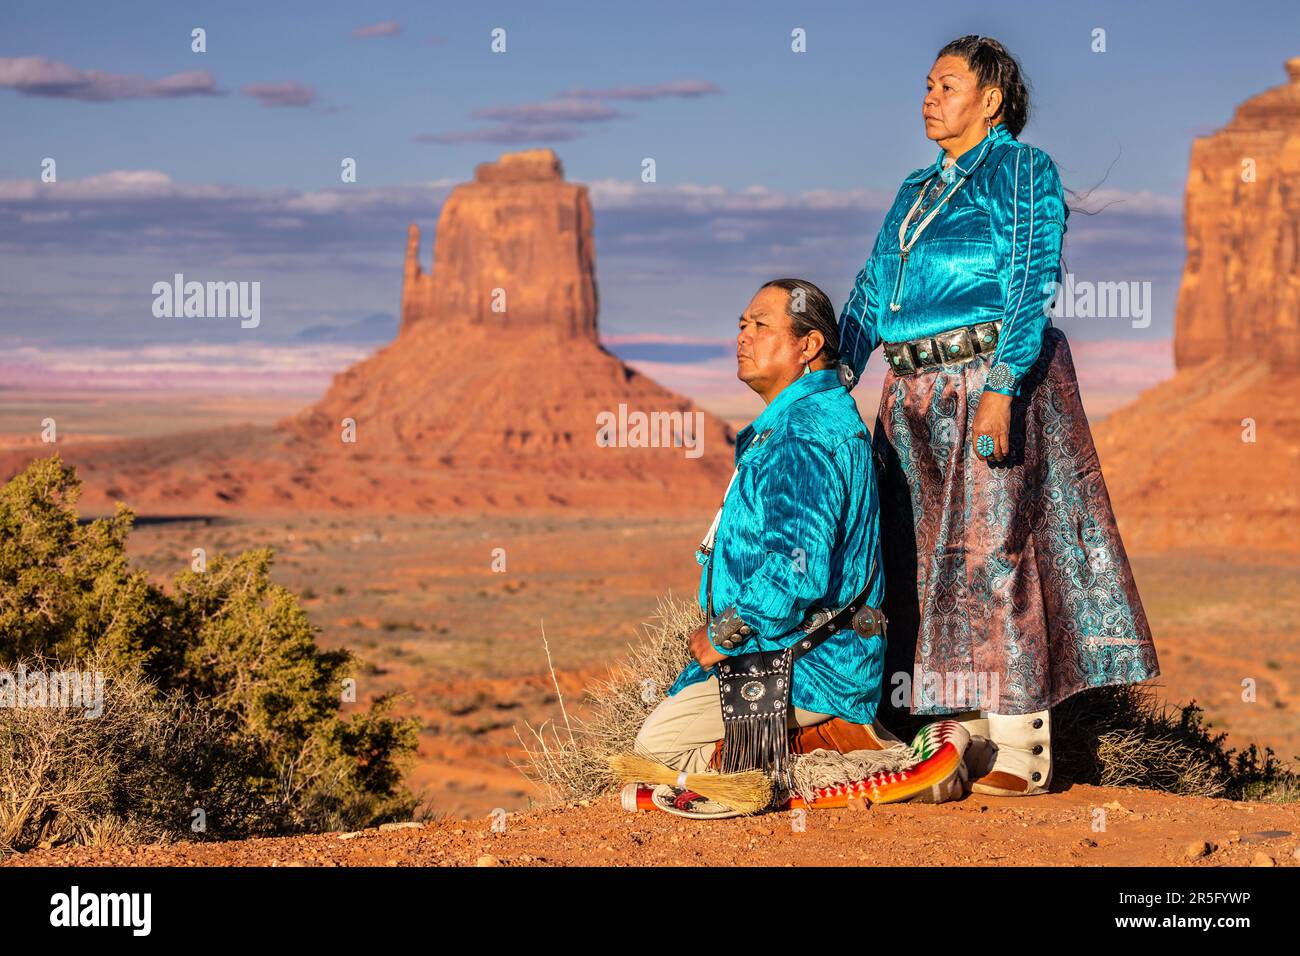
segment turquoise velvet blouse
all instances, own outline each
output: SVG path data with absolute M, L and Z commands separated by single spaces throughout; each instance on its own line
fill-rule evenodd
M 832 368 L 802 376 L 782 390 L 755 420 L 738 434 L 736 446 L 737 476 L 725 500 L 713 550 L 713 604 L 716 615 L 734 605 L 737 615 L 754 629 L 755 635 L 732 650 L 722 648 L 710 630 L 710 641 L 726 656 L 789 647 L 804 635 L 798 627 L 811 607 L 840 609 L 871 583 L 867 600 L 878 608 L 884 596 L 884 577 L 880 562 L 879 505 L 869 435 L 853 400 Z M 884 665 L 884 643 L 881 637 L 864 638 L 848 628 L 836 633 L 795 662 L 791 700 L 794 706 L 860 723 L 872 723 L 879 702 Z M 692 660 L 669 689 L 669 695 L 711 676 Z M 707 566 L 701 575 L 699 601 L 707 607 Z M 697 552 L 701 565 L 711 559 Z
M 1038 357 L 1061 272 L 1060 259 L 1068 212 L 1056 166 L 1045 151 L 1018 141 L 1001 123 L 991 128 L 983 141 L 963 154 L 955 163 L 956 177 L 968 177 L 914 244 L 904 267 L 897 312 L 888 307 L 898 282 L 901 257 L 898 235 L 900 225 L 919 194 L 943 168 L 943 149 L 932 165 L 915 170 L 903 181 L 840 317 L 841 357 L 860 378 L 869 356 L 881 342 L 906 341 L 986 321 L 1004 321 L 992 364 L 1005 363 L 1016 386 L 997 391 L 1019 395 L 1019 382 Z M 921 216 L 915 215 L 908 233 L 909 240 Z

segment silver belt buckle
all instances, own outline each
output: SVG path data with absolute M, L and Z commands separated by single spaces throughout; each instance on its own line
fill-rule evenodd
M 917 366 L 912 353 L 911 343 L 906 342 L 888 343 L 886 347 L 886 354 L 892 371 L 899 375 L 905 375 L 916 371 Z
M 976 353 L 982 353 L 994 350 L 998 343 L 1001 321 L 981 323 L 971 327 L 971 333 L 974 340 L 974 345 Z
M 963 361 L 974 357 L 975 351 L 972 336 L 965 326 L 935 335 L 935 345 L 939 352 L 939 361 L 946 363 L 954 363 Z
M 833 611 L 823 608 L 811 610 L 800 627 L 805 633 L 810 633 L 829 621 L 833 616 Z

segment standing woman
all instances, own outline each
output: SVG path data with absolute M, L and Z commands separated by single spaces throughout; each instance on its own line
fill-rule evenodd
M 1026 795 L 1046 792 L 1051 776 L 1050 708 L 1082 689 L 1142 681 L 1160 673 L 1152 638 L 1110 504 L 1064 334 L 1050 323 L 1068 211 L 1055 165 L 1047 153 L 1016 139 L 1028 118 L 1028 93 L 1017 61 L 993 38 L 966 35 L 941 49 L 928 78 L 922 112 L 927 136 L 941 147 L 935 162 L 905 178 L 841 315 L 842 375 L 851 385 L 879 344 L 888 366 L 873 440 L 878 454 L 889 633 L 887 675 L 908 674 L 913 714 L 951 714 L 994 745 L 973 749 L 972 790 L 988 795 Z

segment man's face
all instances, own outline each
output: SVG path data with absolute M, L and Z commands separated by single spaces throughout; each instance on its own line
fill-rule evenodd
M 740 317 L 737 344 L 738 378 L 760 394 L 765 394 L 779 383 L 782 387 L 802 374 L 804 362 L 803 353 L 804 340 L 793 336 L 790 317 L 785 313 L 790 294 L 776 286 L 759 290 Z

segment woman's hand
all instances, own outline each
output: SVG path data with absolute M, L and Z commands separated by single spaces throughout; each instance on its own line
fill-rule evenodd
M 970 440 L 975 447 L 977 456 L 1000 462 L 1009 454 L 1010 413 L 1013 396 L 991 391 L 984 391 L 981 396 L 973 422 Z M 981 455 L 978 449 L 978 440 L 980 435 L 990 435 L 995 445 L 992 454 L 987 456 Z

